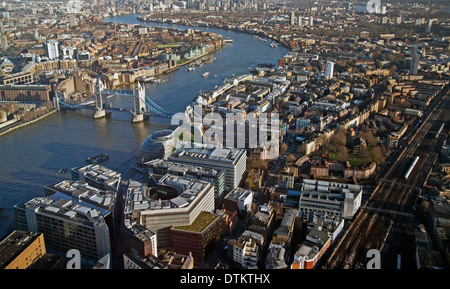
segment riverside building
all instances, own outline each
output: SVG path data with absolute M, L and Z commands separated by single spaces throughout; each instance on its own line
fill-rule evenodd
M 79 250 L 80 254 L 82 267 L 91 268 L 101 259 L 105 256 L 111 253 L 110 236 L 109 229 L 100 211 L 83 205 L 75 204 L 71 201 L 66 199 L 55 200 L 50 197 L 38 197 L 14 206 L 15 212 L 15 218 L 17 229 L 32 232 L 40 232 L 44 234 L 46 248 L 50 252 L 58 255 L 65 256 L 69 250 L 74 249 Z
M 103 190 L 108 190 L 119 191 L 121 184 L 121 174 L 103 166 L 95 164 L 91 164 L 83 167 L 75 168 L 71 169 L 72 180 L 79 180 L 85 182 L 94 187 Z

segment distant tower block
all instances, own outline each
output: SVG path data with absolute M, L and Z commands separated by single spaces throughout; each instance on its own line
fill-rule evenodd
M 293 11 L 291 11 L 290 18 L 290 25 L 293 26 L 295 22 L 295 12 Z
M 148 111 L 145 101 L 146 96 L 145 93 L 145 87 L 143 86 L 138 82 L 138 84 L 134 94 L 134 111 L 132 121 L 133 123 L 142 121 L 146 118 L 145 113 L 149 112 Z
M 410 68 L 410 74 L 413 75 L 417 75 L 419 70 L 420 55 L 418 54 L 416 54 L 412 56 L 412 58 Z
M 98 80 L 98 88 L 96 98 L 96 108 L 93 118 L 94 116 L 94 119 L 102 118 L 106 116 L 106 112 L 103 106 L 103 101 L 102 92 L 105 88 L 106 86 L 99 78 Z
M 330 79 L 333 78 L 334 68 L 334 63 L 329 61 L 327 61 L 326 66 L 325 72 L 325 76 Z
M 432 22 L 433 22 L 430 18 L 427 22 L 427 24 L 425 29 L 425 33 L 431 33 L 432 29 Z

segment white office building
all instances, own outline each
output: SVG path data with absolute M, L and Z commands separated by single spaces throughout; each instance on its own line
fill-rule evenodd
M 47 55 L 50 60 L 56 59 L 59 58 L 59 43 L 56 41 L 51 41 L 53 40 L 49 41 L 46 44 Z
M 346 219 L 352 219 L 355 214 L 361 205 L 362 191 L 362 186 L 350 184 L 333 182 L 320 181 L 316 180 L 304 179 L 301 187 L 299 199 L 299 209 L 303 214 L 304 218 L 308 218 L 310 212 L 319 213 L 326 213 L 330 215 L 340 216 Z
M 329 61 L 327 61 L 325 71 L 325 76 L 331 79 L 332 77 L 333 79 L 334 67 L 334 63 Z
M 167 158 L 169 161 L 177 163 L 183 163 L 208 168 L 219 170 L 225 170 L 225 191 L 230 191 L 239 186 L 241 180 L 246 169 L 246 160 L 247 158 L 245 149 L 229 148 L 216 148 L 212 146 L 202 145 L 198 147 L 190 148 L 180 148 Z

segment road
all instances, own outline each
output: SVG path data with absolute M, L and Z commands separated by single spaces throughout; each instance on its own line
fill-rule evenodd
M 354 269 L 365 268 L 367 263 L 371 256 L 367 257 L 368 250 L 376 249 L 380 252 L 381 260 L 381 268 L 392 269 L 397 267 L 397 259 L 400 254 L 402 268 L 415 268 L 414 253 L 414 221 L 415 205 L 425 181 L 432 166 L 437 159 L 439 151 L 436 146 L 436 140 L 431 136 L 443 122 L 448 122 L 450 105 L 448 87 L 447 85 L 437 97 L 410 139 L 400 152 L 397 159 L 388 165 L 387 171 L 379 180 L 377 188 L 355 218 L 352 224 L 335 247 L 323 268 L 335 268 Z M 415 156 L 419 156 L 419 160 L 406 180 L 405 175 Z

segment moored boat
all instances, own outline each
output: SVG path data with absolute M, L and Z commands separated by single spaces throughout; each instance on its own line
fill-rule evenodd
M 92 156 L 87 158 L 86 161 L 87 162 L 91 164 L 99 163 L 109 159 L 109 156 L 102 153 L 94 156 Z

